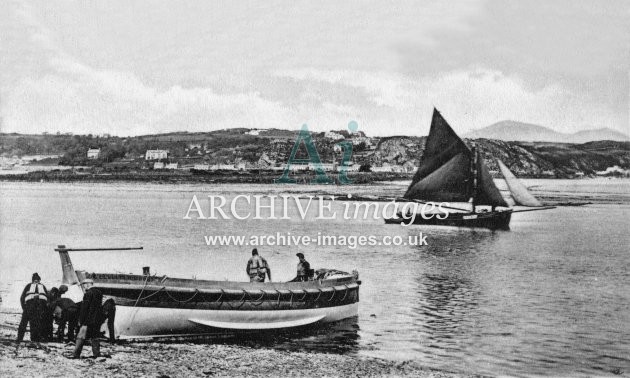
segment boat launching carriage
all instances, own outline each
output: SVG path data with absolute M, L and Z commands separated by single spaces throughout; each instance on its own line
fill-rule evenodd
M 226 330 L 241 331 L 257 331 L 297 327 L 337 321 L 358 315 L 359 289 L 358 272 L 349 273 L 333 270 L 318 270 L 315 280 L 303 282 L 273 282 L 263 283 L 201 280 L 149 275 L 147 270 L 144 275 L 100 273 L 91 273 L 74 269 L 69 255 L 70 251 L 92 251 L 142 249 L 134 248 L 71 249 L 60 245 L 55 251 L 59 252 L 63 271 L 63 284 L 76 285 L 87 279 L 92 279 L 105 298 L 113 298 L 117 306 L 115 322 L 116 336 L 122 338 L 154 337 L 159 336 L 212 334 Z
M 506 182 L 515 205 L 532 207 L 526 210 L 516 210 L 509 206 L 496 186 L 488 169 L 475 146 L 469 147 L 455 132 L 438 111 L 434 109 L 430 130 L 419 167 L 401 201 L 428 203 L 466 203 L 471 205 L 470 209 L 447 206 L 443 206 L 448 212 L 442 212 L 425 217 L 420 214 L 399 214 L 384 221 L 387 223 L 449 226 L 508 230 L 512 214 L 518 212 L 549 209 L 554 207 L 545 207 L 536 199 L 527 190 L 502 162 L 498 161 L 499 167 Z

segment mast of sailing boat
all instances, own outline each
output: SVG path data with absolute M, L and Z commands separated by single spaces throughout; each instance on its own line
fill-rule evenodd
M 472 198 L 472 214 L 476 213 L 476 203 L 475 199 L 477 195 L 478 176 L 477 167 L 477 161 L 478 157 L 475 143 L 473 142 L 471 146 L 472 153 L 473 159 L 471 159 L 471 176 L 473 181 Z

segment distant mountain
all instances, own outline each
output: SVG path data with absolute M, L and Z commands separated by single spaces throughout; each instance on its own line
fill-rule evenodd
M 558 132 L 548 128 L 538 125 L 506 120 L 491 125 L 481 129 L 474 130 L 464 135 L 465 138 L 475 139 L 482 138 L 509 141 L 524 141 L 531 142 L 536 141 L 566 143 L 583 143 L 600 140 L 629 141 L 630 137 L 620 132 L 607 128 L 589 130 L 585 130 L 570 134 Z

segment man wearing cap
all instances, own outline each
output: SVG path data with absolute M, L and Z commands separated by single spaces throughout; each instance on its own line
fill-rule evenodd
M 295 254 L 299 259 L 299 261 L 297 265 L 297 276 L 295 280 L 296 281 L 300 282 L 301 281 L 308 281 L 310 274 L 310 266 L 309 262 L 305 260 L 304 254 L 300 253 Z
M 103 309 L 102 307 L 103 297 L 102 293 L 97 289 L 93 287 L 93 280 L 89 279 L 85 279 L 81 284 L 85 293 L 80 307 L 79 318 L 79 331 L 77 335 L 73 358 L 77 359 L 80 358 L 81 353 L 85 339 L 91 339 L 93 358 L 100 357 L 100 344 L 99 340 Z
M 23 311 L 22 317 L 18 329 L 17 341 L 19 342 L 23 340 L 27 324 L 30 324 L 30 333 L 31 341 L 40 341 L 42 338 L 42 326 L 43 318 L 47 309 L 48 293 L 44 285 L 40 283 L 41 279 L 37 272 L 32 275 L 32 282 L 24 287 L 20 300 Z
M 269 266 L 266 260 L 259 255 L 257 250 L 255 247 L 252 251 L 252 257 L 248 261 L 246 271 L 250 278 L 250 282 L 264 282 L 266 274 L 268 277 L 271 283 L 271 274 Z

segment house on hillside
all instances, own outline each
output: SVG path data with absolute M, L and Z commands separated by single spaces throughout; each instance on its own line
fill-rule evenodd
M 101 150 L 99 149 L 89 149 L 87 152 L 87 158 L 90 159 L 98 159 L 100 155 Z
M 325 133 L 325 138 L 336 140 L 344 139 L 346 138 L 342 135 L 336 132 L 332 131 L 329 131 Z
M 188 150 L 198 149 L 201 150 L 203 149 L 203 143 L 189 143 L 187 147 Z
M 147 150 L 145 154 L 145 160 L 157 160 L 166 159 L 168 156 L 169 151 L 167 150 Z

